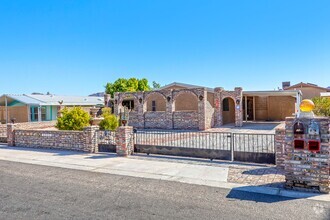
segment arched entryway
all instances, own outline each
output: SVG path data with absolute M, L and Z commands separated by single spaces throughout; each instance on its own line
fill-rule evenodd
M 233 99 L 228 97 L 226 98 L 224 98 L 222 102 L 222 112 L 223 122 L 224 126 L 226 124 L 235 123 L 235 103 Z

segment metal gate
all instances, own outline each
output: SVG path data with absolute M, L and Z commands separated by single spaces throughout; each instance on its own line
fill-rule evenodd
M 174 155 L 179 156 L 200 157 L 205 158 L 238 161 L 261 163 L 275 163 L 275 141 L 274 134 L 247 134 L 241 133 L 219 132 L 180 131 L 151 130 L 137 130 L 135 134 L 135 148 L 137 152 L 156 154 Z
M 96 139 L 98 143 L 98 151 L 101 152 L 116 152 L 116 132 L 114 131 L 102 130 L 95 131 L 97 136 Z

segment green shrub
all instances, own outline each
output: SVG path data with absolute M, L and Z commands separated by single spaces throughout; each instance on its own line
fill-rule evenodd
M 91 119 L 89 114 L 80 107 L 74 107 L 71 109 L 65 108 L 61 111 L 62 115 L 62 116 L 57 119 L 57 122 L 56 127 L 60 130 L 83 130 L 84 127 L 89 126 L 90 119 Z
M 312 111 L 318 116 L 330 116 L 330 98 L 324 97 L 316 97 L 312 99 L 315 105 L 315 109 Z
M 113 115 L 108 115 L 104 117 L 104 118 L 100 123 L 99 125 L 101 130 L 111 130 L 113 131 L 117 129 L 119 125 L 119 123 L 118 119 L 115 115 L 111 114 Z

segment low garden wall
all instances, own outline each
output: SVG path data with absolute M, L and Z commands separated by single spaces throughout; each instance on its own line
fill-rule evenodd
M 173 125 L 174 129 L 199 129 L 199 113 L 195 111 L 181 111 L 179 112 L 173 112 Z

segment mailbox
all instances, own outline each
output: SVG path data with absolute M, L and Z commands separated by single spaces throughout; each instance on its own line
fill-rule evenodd
M 320 151 L 320 140 L 308 140 L 308 150 L 315 153 L 319 153 Z
M 294 126 L 294 134 L 304 134 L 305 133 L 304 130 L 304 126 L 302 122 L 299 121 L 295 123 Z

